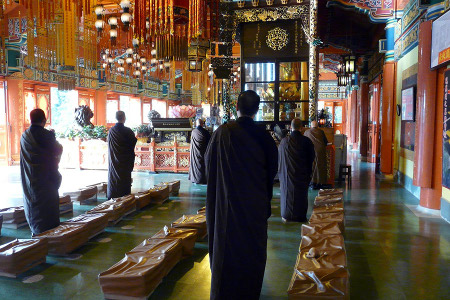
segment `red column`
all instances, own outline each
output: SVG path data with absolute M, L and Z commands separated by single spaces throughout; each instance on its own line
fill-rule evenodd
M 106 90 L 97 90 L 95 94 L 96 107 L 95 109 L 96 125 L 107 125 L 106 116 L 106 108 L 107 94 Z
M 9 126 L 9 145 L 10 149 L 9 165 L 18 165 L 20 160 L 20 139 L 23 132 L 26 128 L 24 128 L 24 100 L 24 81 L 20 79 L 7 79 L 7 104 L 8 102 L 7 110 Z
M 351 94 L 351 103 L 350 120 L 350 124 L 351 138 L 352 148 L 355 149 L 355 144 L 357 148 L 358 136 L 358 117 L 357 113 L 358 109 L 357 100 L 357 91 L 353 90 Z
M 365 78 L 361 80 L 360 89 L 360 101 L 361 99 L 360 106 L 361 107 L 360 114 L 361 123 L 360 130 L 360 154 L 362 158 L 367 159 L 368 147 L 368 117 L 369 109 L 368 111 L 369 93 L 369 86 Z
M 427 153 L 431 159 L 430 164 L 432 169 L 431 178 L 431 188 L 423 187 L 421 188 L 420 201 L 420 206 L 431 209 L 440 209 L 442 192 L 442 146 L 443 141 L 442 137 L 443 127 L 443 123 L 442 118 L 443 114 L 444 84 L 444 69 L 441 69 L 437 77 L 437 95 L 434 107 L 435 107 L 435 111 L 434 130 L 431 135 L 433 139 L 432 143 L 427 149 Z
M 416 127 L 415 148 L 413 184 L 421 187 L 430 188 L 432 184 L 433 163 L 434 135 L 435 130 L 436 84 L 436 71 L 431 71 L 430 66 L 432 25 L 432 21 L 428 21 L 420 24 L 419 33 L 419 60 L 418 65 L 416 117 Z
M 394 128 L 395 94 L 395 77 L 396 63 L 392 62 L 387 62 L 383 67 L 383 85 L 382 108 L 381 137 L 381 151 L 380 172 L 387 174 L 393 174 L 393 150 Z

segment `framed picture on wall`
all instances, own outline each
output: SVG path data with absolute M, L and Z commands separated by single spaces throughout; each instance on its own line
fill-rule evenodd
M 402 92 L 402 121 L 414 121 L 415 119 L 415 92 L 414 87 L 408 87 L 410 88 L 403 89 Z

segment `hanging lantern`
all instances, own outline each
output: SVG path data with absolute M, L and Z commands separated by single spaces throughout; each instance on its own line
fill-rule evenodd
M 152 67 L 156 66 L 157 62 L 158 63 L 157 59 L 153 58 L 152 58 L 150 62 Z
M 243 8 L 245 5 L 245 0 L 238 0 L 238 6 L 239 8 Z
M 121 58 L 117 60 L 118 64 L 121 66 L 123 66 L 124 62 L 125 62 L 124 59 Z
M 139 46 L 139 40 L 135 38 L 132 40 L 132 43 L 133 47 L 138 48 Z
M 259 4 L 259 0 L 252 0 L 252 5 L 253 7 L 257 7 Z
M 130 10 L 131 4 L 130 0 L 121 0 L 120 5 L 121 9 L 122 7 L 123 12 L 121 16 L 121 20 L 124 25 L 124 30 L 127 31 L 131 22 L 132 17 L 130 13 L 129 14 Z
M 356 71 L 356 57 L 353 55 L 346 55 L 348 56 L 344 56 L 344 72 L 347 74 L 354 74 Z
M 132 48 L 128 48 L 126 51 L 126 55 L 127 53 L 130 57 L 133 53 L 133 49 Z
M 101 33 L 105 25 L 105 23 L 103 20 L 104 10 L 103 6 L 99 5 L 94 8 L 94 13 L 96 14 L 97 18 L 97 19 L 94 24 L 99 34 L 100 33 Z
M 274 0 L 266 0 L 266 4 L 269 6 L 273 5 Z
M 107 63 L 103 63 L 102 67 L 103 65 L 103 69 L 106 69 L 108 65 Z
M 206 57 L 207 50 L 210 48 L 210 41 L 206 40 L 199 39 L 199 40 L 192 41 L 188 49 L 188 53 L 189 71 L 196 72 L 202 71 L 202 61 L 207 58 Z
M 156 57 L 157 53 L 156 49 L 152 49 L 151 51 L 151 55 L 154 57 Z
M 146 63 L 146 58 L 145 57 L 141 57 L 140 60 L 141 63 L 144 64 Z
M 110 26 L 111 27 L 110 32 L 111 45 L 115 46 L 116 44 L 117 34 L 118 36 L 117 27 L 118 21 L 116 17 L 111 17 L 108 19 L 108 23 Z
M 128 65 L 131 65 L 133 61 L 132 57 L 127 57 L 126 60 L 125 60 Z
M 147 71 L 148 67 L 147 69 L 147 66 L 143 65 L 141 68 L 141 69 L 143 72 Z
M 139 77 L 141 74 L 142 73 L 138 70 L 135 70 L 134 75 L 137 77 Z

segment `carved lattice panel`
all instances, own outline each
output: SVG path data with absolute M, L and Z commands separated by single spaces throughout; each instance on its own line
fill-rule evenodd
M 139 167 L 150 167 L 152 164 L 151 156 L 150 153 L 138 153 L 135 159 L 135 165 Z
M 175 163 L 175 161 L 174 156 L 170 154 L 166 154 L 156 153 L 155 158 L 155 168 L 163 168 L 174 167 Z
M 188 155 L 179 155 L 178 162 L 178 167 L 181 168 L 189 168 L 190 162 L 190 156 Z

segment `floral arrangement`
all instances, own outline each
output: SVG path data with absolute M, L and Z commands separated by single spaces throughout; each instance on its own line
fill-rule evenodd
M 176 106 L 173 106 L 169 108 L 169 115 L 174 118 L 190 118 L 195 117 L 197 112 L 197 108 L 191 105 L 180 105 Z

